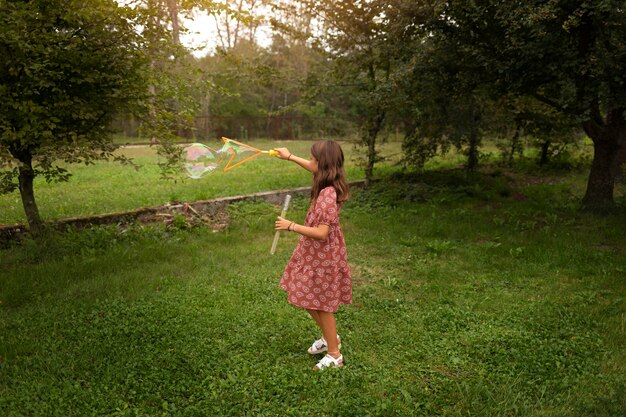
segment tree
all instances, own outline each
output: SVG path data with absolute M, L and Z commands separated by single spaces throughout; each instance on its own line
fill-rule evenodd
M 193 127 L 193 120 L 201 101 L 196 92 L 205 89 L 205 85 L 196 73 L 197 66 L 189 51 L 182 45 L 180 35 L 187 30 L 181 23 L 180 15 L 185 16 L 191 14 L 195 7 L 213 7 L 215 2 L 199 0 L 135 0 L 133 6 L 142 19 L 141 32 L 149 62 L 149 66 L 144 74 L 149 83 L 146 91 L 147 99 L 142 101 L 140 112 L 140 133 L 158 145 L 156 149 L 161 161 L 159 165 L 162 179 L 171 179 L 179 171 L 182 158 L 182 151 L 177 142 L 180 137 L 187 134 Z
M 538 148 L 540 153 L 538 163 L 541 167 L 546 164 L 555 156 L 565 154 L 567 149 L 578 144 L 581 140 L 582 133 L 577 125 L 576 120 L 533 98 L 523 97 L 519 97 L 508 100 L 503 106 L 507 115 L 513 120 L 509 123 L 516 127 L 509 156 L 510 160 L 516 150 L 521 151 L 521 145 L 514 142 L 522 137 L 529 139 L 532 145 Z
M 404 74 L 398 81 L 400 88 L 406 124 L 403 148 L 405 155 L 405 162 L 421 167 L 430 158 L 438 153 L 445 154 L 452 146 L 467 155 L 466 170 L 473 171 L 478 167 L 480 143 L 485 132 L 492 130 L 488 117 L 494 110 L 495 104 L 484 81 L 482 69 L 474 62 L 467 59 L 446 43 L 446 39 L 429 38 L 421 31 L 417 31 L 405 48 L 399 49 L 399 53 L 410 57 L 405 65 Z
M 42 223 L 34 195 L 33 182 L 36 176 L 43 175 L 47 181 L 65 181 L 71 174 L 57 162 L 92 164 L 97 159 L 120 158 L 112 154 L 115 148 L 108 135 L 111 117 L 117 112 L 126 110 L 144 96 L 147 86 L 142 75 L 147 62 L 142 52 L 142 39 L 136 30 L 136 12 L 111 0 L 91 0 L 87 8 L 81 0 L 37 0 L 33 1 L 0 1 L 0 54 L 3 58 L 0 64 L 0 120 L 0 161 L 2 169 L 0 188 L 1 192 L 9 192 L 19 188 L 26 216 L 32 233 L 37 234 L 41 231 Z
M 227 50 L 236 47 L 241 40 L 246 40 L 251 43 L 255 43 L 255 38 L 257 31 L 264 19 L 260 16 L 259 10 L 265 7 L 269 0 L 230 0 L 232 1 L 214 2 L 203 2 L 210 4 L 203 6 L 209 13 L 214 18 L 217 35 L 221 48 Z M 202 0 L 198 3 L 203 4 Z
M 445 45 L 454 45 L 457 52 L 481 66 L 486 81 L 503 94 L 508 93 L 531 97 L 548 105 L 565 116 L 575 118 L 594 144 L 594 155 L 583 203 L 587 208 L 602 207 L 612 204 L 619 150 L 626 138 L 626 5 L 623 0 L 599 0 L 591 2 L 568 0 L 549 1 L 535 0 L 522 2 L 510 0 L 456 1 L 431 0 L 426 7 L 422 4 L 413 6 L 422 12 L 426 9 L 431 19 L 423 28 L 434 38 L 446 40 Z
M 368 182 L 372 179 L 374 166 L 379 158 L 376 147 L 377 138 L 382 129 L 389 112 L 389 104 L 392 88 L 392 74 L 393 68 L 386 28 L 388 23 L 387 13 L 390 9 L 389 1 L 303 0 L 299 3 L 304 4 L 322 24 L 323 29 L 322 33 L 312 33 L 322 50 L 329 55 L 334 71 L 333 89 L 336 94 L 343 90 L 349 94 L 343 97 L 354 102 L 357 117 L 361 118 L 361 144 L 366 147 L 365 175 Z

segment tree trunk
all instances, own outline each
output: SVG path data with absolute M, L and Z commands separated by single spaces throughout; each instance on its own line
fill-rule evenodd
M 365 171 L 365 185 L 369 186 L 373 177 L 373 172 L 374 166 L 377 160 L 376 141 L 378 134 L 382 128 L 386 113 L 383 106 L 378 103 L 373 103 L 372 110 L 367 121 L 363 139 L 364 144 L 368 146 L 367 159 Z M 368 72 L 369 80 L 371 84 L 371 88 L 370 92 L 376 92 L 378 85 L 376 75 L 376 70 L 371 61 L 368 66 Z M 389 67 L 387 67 L 386 76 L 386 81 L 389 81 L 390 72 Z M 369 54 L 373 55 L 371 49 Z
M 510 152 L 508 156 L 508 163 L 510 166 L 513 164 L 515 155 L 516 153 L 521 157 L 523 153 L 521 142 L 522 130 L 522 126 L 519 120 L 516 120 L 516 125 L 515 132 L 512 138 Z
M 517 127 L 511 141 L 511 146 L 509 154 L 507 156 L 507 160 L 509 167 L 513 164 L 516 151 L 518 147 L 520 132 L 518 128 Z
M 472 172 L 475 171 L 478 166 L 479 161 L 478 158 L 478 146 L 479 144 L 478 133 L 476 129 L 472 128 L 469 139 L 468 159 L 467 166 L 468 171 Z
M 175 45 L 181 45 L 180 36 L 179 8 L 176 0 L 167 0 L 167 6 L 170 17 L 170 19 L 172 26 L 172 34 Z
M 617 109 L 608 112 L 605 123 L 600 124 L 597 119 L 583 122 L 583 128 L 594 144 L 594 155 L 587 185 L 587 189 L 582 202 L 586 209 L 599 210 L 606 209 L 614 204 L 614 187 L 618 169 L 619 150 L 626 139 L 626 122 L 623 116 L 624 109 Z
M 470 128 L 467 170 L 471 172 L 475 171 L 478 166 L 479 160 L 479 151 L 478 149 L 480 142 L 478 127 L 479 117 L 475 110 L 472 119 L 472 124 Z
M 368 121 L 368 125 L 364 133 L 365 137 L 363 139 L 364 144 L 367 145 L 367 159 L 365 171 L 365 183 L 368 187 L 373 177 L 373 171 L 376 160 L 377 162 L 376 141 L 379 131 L 380 133 L 385 116 L 385 112 L 378 112 Z
M 622 144 L 621 149 L 618 153 L 618 166 L 617 179 L 620 180 L 624 181 L 626 178 L 626 142 L 625 140 Z
M 549 161 L 549 158 L 548 153 L 551 142 L 552 141 L 546 140 L 542 143 L 541 150 L 541 152 L 540 156 L 539 165 L 542 166 L 546 165 Z
M 594 140 L 594 155 L 590 173 L 588 179 L 586 192 L 583 201 L 584 206 L 592 209 L 597 208 L 601 209 L 613 204 L 614 200 L 613 195 L 615 180 L 617 173 L 618 147 L 614 145 L 609 141 L 603 140 Z
M 31 234 L 35 236 L 39 235 L 42 231 L 43 225 L 35 199 L 34 193 L 33 182 L 35 176 L 32 166 L 32 157 L 28 156 L 20 159 L 21 164 L 19 168 L 19 188 L 23 206 Z

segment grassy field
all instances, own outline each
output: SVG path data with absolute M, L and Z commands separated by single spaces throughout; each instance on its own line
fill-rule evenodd
M 135 209 L 141 207 L 157 206 L 176 201 L 194 201 L 218 197 L 305 186 L 311 185 L 310 175 L 292 163 L 287 163 L 268 156 L 262 156 L 226 173 L 218 169 L 206 177 L 198 180 L 190 179 L 182 173 L 173 180 L 161 179 L 155 147 L 130 147 L 118 150 L 136 163 L 140 169 L 104 161 L 88 166 L 75 164 L 67 167 L 73 175 L 69 182 L 47 184 L 43 178 L 35 179 L 35 194 L 42 217 L 46 220 Z M 0 224 L 26 223 L 19 191 L 6 195 L 0 195 Z M 255 141 L 253 145 L 263 149 L 285 146 L 298 155 L 308 158 L 311 141 Z M 349 180 L 362 179 L 362 170 L 352 162 L 357 156 L 353 144 L 342 142 L 349 163 L 347 169 Z M 383 154 L 399 158 L 400 143 L 382 145 Z
M 46 183 L 43 178 L 35 178 L 35 195 L 42 218 L 48 221 L 64 218 L 130 210 L 142 207 L 160 206 L 172 202 L 201 200 L 219 197 L 290 188 L 310 185 L 310 175 L 293 164 L 262 156 L 226 173 L 218 169 L 204 178 L 196 180 L 189 178 L 182 172 L 173 179 L 165 180 L 160 177 L 159 158 L 154 147 L 123 147 L 118 151 L 133 160 L 138 169 L 113 162 L 102 161 L 90 166 L 75 164 L 66 166 L 72 174 L 70 181 L 63 183 Z M 588 144 L 576 152 L 588 161 L 576 169 L 570 169 L 558 180 L 581 198 L 584 193 L 584 189 L 591 149 Z M 18 190 L 10 194 L 0 196 L 0 224 L 26 223 L 20 196 Z M 380 176 L 397 169 L 396 164 L 402 157 L 401 141 L 393 139 L 378 146 L 382 162 L 376 165 L 375 175 Z M 342 146 L 347 159 L 346 167 L 348 179 L 352 181 L 363 179 L 363 171 L 359 164 L 363 156 L 363 150 L 356 147 L 354 143 L 343 141 Z M 252 144 L 262 149 L 285 146 L 298 155 L 308 158 L 311 141 L 282 141 L 255 140 Z M 447 157 L 435 157 L 426 164 L 426 170 L 444 169 L 463 165 L 466 157 L 452 151 Z M 550 176 L 550 170 L 538 170 L 532 149 L 527 152 L 528 161 L 518 163 L 517 169 L 530 173 L 533 177 Z M 482 149 L 483 154 L 481 164 L 496 164 L 499 151 L 493 143 L 486 143 Z M 626 198 L 626 186 L 621 182 L 615 189 L 616 200 L 623 202 Z M 219 142 L 208 144 L 218 148 Z
M 626 216 L 621 212 L 601 217 L 578 212 L 578 202 L 584 183 L 585 171 L 545 172 L 541 175 L 517 174 L 495 170 L 469 177 L 455 170 L 408 174 L 381 171 L 382 180 L 369 190 L 357 190 L 341 214 L 354 278 L 354 304 L 341 309 L 337 316 L 347 366 L 317 374 L 309 370 L 316 362 L 305 350 L 318 335 L 310 317 L 289 305 L 277 282 L 296 242 L 294 234 L 284 235 L 275 256 L 269 256 L 273 221 L 280 208 L 261 203 L 243 203 L 229 207 L 230 226 L 220 233 L 201 227 L 134 226 L 127 230 L 112 226 L 48 236 L 37 242 L 28 240 L 0 251 L 0 416 L 101 416 L 368 416 L 622 416 L 626 407 L 626 234 Z M 243 186 L 234 181 L 214 190 L 227 176 L 186 191 L 193 198 L 206 198 L 228 190 L 229 194 L 308 184 L 308 178 L 282 172 Z M 308 202 L 297 198 L 288 217 L 303 220 Z M 114 204 L 103 207 L 96 201 L 93 211 L 126 208 Z M 74 213 L 70 207 L 46 214 L 51 217 Z M 146 205 L 160 203 L 159 197 L 143 197 Z M 272 160 L 263 169 L 284 169 Z M 115 200 L 115 186 L 105 200 Z

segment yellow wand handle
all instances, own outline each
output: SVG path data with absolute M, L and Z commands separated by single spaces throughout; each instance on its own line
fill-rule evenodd
M 291 198 L 291 195 L 287 194 L 285 197 L 284 203 L 280 217 L 284 218 L 286 214 Z M 275 252 L 277 244 L 279 239 L 280 233 L 280 231 L 276 231 L 271 249 L 272 256 Z

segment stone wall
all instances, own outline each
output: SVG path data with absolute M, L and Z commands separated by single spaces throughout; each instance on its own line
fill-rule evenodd
M 174 213 L 188 209 L 188 207 L 208 215 L 214 215 L 225 210 L 230 204 L 242 201 L 255 200 L 265 201 L 271 204 L 282 204 L 286 195 L 309 195 L 311 187 L 301 187 L 293 189 L 272 191 L 243 195 L 203 200 L 181 204 L 170 205 L 172 204 L 155 207 L 141 208 L 129 211 L 108 213 L 99 215 L 75 217 L 63 219 L 47 223 L 47 226 L 57 230 L 62 230 L 69 227 L 80 229 L 93 225 L 116 224 L 125 224 L 156 216 L 160 213 Z M 0 225 L 0 242 L 17 238 L 28 233 L 28 226 L 21 224 L 14 225 Z M 350 187 L 360 187 L 364 186 L 365 181 L 350 182 Z

